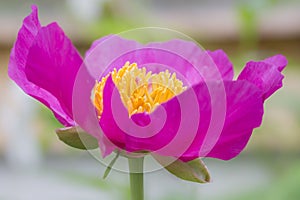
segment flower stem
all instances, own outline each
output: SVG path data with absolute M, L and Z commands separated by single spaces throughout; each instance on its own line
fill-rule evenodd
M 144 189 L 143 171 L 143 166 L 144 158 L 142 157 L 140 158 L 128 158 L 129 166 L 130 178 L 131 196 L 132 197 L 131 200 L 144 200 Z

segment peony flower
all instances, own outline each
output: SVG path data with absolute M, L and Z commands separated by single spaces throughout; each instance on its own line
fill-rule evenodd
M 263 105 L 266 99 L 282 86 L 283 76 L 281 72 L 288 63 L 283 55 L 276 55 L 261 61 L 249 61 L 237 78 L 233 79 L 233 67 L 227 56 L 222 50 L 210 51 L 201 50 L 194 42 L 177 39 L 161 42 L 155 42 L 143 44 L 114 35 L 107 36 L 95 41 L 82 58 L 70 40 L 56 23 L 52 23 L 46 26 L 41 26 L 37 14 L 37 8 L 33 5 L 31 14 L 25 18 L 11 53 L 8 72 L 11 79 L 15 81 L 26 93 L 39 101 L 49 108 L 60 123 L 66 127 L 58 130 L 58 134 L 74 136 L 74 127 L 78 127 L 98 142 L 104 157 L 116 150 L 128 153 L 150 153 L 165 158 L 169 157 L 177 159 L 183 165 L 203 157 L 209 157 L 227 160 L 234 158 L 244 149 L 254 129 L 261 125 L 263 114 Z M 169 169 L 179 177 L 186 178 Z

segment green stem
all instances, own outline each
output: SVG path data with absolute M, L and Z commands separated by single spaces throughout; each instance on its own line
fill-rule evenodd
M 144 200 L 144 193 L 143 169 L 143 164 L 144 158 L 142 157 L 140 158 L 128 158 L 129 166 L 130 178 L 131 196 L 132 197 L 131 200 Z

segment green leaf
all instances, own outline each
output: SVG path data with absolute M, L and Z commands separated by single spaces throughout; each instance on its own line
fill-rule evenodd
M 184 162 L 178 159 L 176 160 L 173 158 L 169 157 L 165 157 L 154 155 L 152 156 L 168 171 L 179 178 L 189 181 L 200 183 L 206 183 L 210 182 L 210 175 L 207 168 L 200 158 L 188 162 Z
M 80 128 L 75 126 L 73 127 L 69 127 L 61 128 L 56 130 L 56 133 L 60 140 L 64 142 L 66 144 L 72 147 L 79 149 L 85 150 L 90 149 L 94 149 L 98 148 L 98 143 L 97 139 L 90 135 Z

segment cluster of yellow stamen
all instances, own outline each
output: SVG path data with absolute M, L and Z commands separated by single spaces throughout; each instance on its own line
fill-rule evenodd
M 152 74 L 152 72 L 147 72 L 145 68 L 138 68 L 137 63 L 132 63 L 126 62 L 122 68 L 118 70 L 114 69 L 111 73 L 112 79 L 118 90 L 120 94 L 123 103 L 128 110 L 129 115 L 132 115 L 136 113 L 141 113 L 145 112 L 150 113 L 159 105 L 167 101 L 173 97 L 179 94 L 185 90 L 182 81 L 178 80 L 175 73 L 171 74 L 168 70 L 161 72 L 157 74 Z M 108 76 L 103 77 L 101 81 L 96 81 L 96 84 L 94 88 L 94 93 L 93 102 L 97 110 L 99 118 L 101 116 L 103 109 L 103 89 Z

